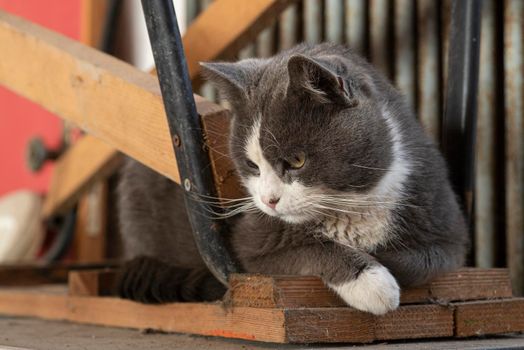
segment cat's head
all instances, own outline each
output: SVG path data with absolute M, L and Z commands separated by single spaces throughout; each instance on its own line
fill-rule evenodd
M 361 199 L 379 191 L 393 159 L 391 130 L 384 118 L 380 100 L 371 78 L 362 67 L 343 57 L 334 55 L 317 55 L 313 57 L 303 54 L 285 53 L 270 59 L 250 59 L 232 63 L 202 63 L 205 76 L 217 86 L 222 97 L 226 98 L 232 106 L 234 117 L 231 128 L 231 153 L 243 183 L 249 192 L 258 208 L 267 214 L 292 223 L 302 223 L 344 208 L 366 205 Z

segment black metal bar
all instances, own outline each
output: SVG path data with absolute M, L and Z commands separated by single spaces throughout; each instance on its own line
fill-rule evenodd
M 209 217 L 208 210 L 204 202 L 195 200 L 195 198 L 205 196 L 215 196 L 215 192 L 209 157 L 205 147 L 200 119 L 197 113 L 183 49 L 182 42 L 172 1 L 160 0 L 141 0 L 157 70 L 165 109 L 178 165 L 181 181 L 185 190 L 185 201 L 195 240 L 201 255 L 204 261 L 211 271 L 223 284 L 227 285 L 227 279 L 229 274 L 238 270 L 226 247 L 222 233 L 224 226 Z
M 443 117 L 441 147 L 450 167 L 451 180 L 455 190 L 461 199 L 467 218 L 471 221 L 473 202 L 475 152 L 475 140 L 479 61 L 481 8 L 481 0 L 454 0 L 452 7 L 451 30 L 448 57 L 448 78 L 445 105 L 445 111 Z

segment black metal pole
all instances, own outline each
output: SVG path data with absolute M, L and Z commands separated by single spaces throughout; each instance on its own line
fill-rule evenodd
M 222 233 L 223 225 L 209 217 L 208 210 L 205 203 L 194 198 L 208 198 L 215 195 L 213 179 L 210 167 L 210 160 L 204 143 L 202 127 L 196 109 L 186 63 L 182 42 L 172 1 L 162 0 L 141 0 L 158 75 L 165 109 L 178 165 L 182 185 L 185 190 L 185 202 L 196 243 L 204 261 L 211 271 L 223 284 L 227 285 L 228 275 L 238 269 L 226 248 Z
M 448 57 L 448 68 L 447 89 L 445 101 L 445 111 L 443 117 L 441 147 L 450 167 L 450 176 L 455 190 L 460 197 L 468 220 L 471 220 L 473 203 L 475 152 L 475 142 L 479 62 L 481 7 L 481 0 L 453 0 L 452 10 L 451 29 Z

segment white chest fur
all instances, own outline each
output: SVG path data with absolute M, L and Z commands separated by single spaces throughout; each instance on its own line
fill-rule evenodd
M 373 210 L 363 211 L 359 214 L 348 214 L 344 213 L 331 215 L 324 220 L 321 229 L 323 234 L 330 239 L 343 245 L 367 251 L 371 251 L 389 240 L 391 233 L 389 229 L 391 213 L 389 209 L 375 208 Z

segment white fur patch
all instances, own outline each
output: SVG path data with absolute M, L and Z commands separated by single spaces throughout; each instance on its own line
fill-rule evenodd
M 356 279 L 342 284 L 336 285 L 328 284 L 347 304 L 359 310 L 372 313 L 376 315 L 381 315 L 398 307 L 400 296 L 400 289 L 395 279 L 387 269 L 383 266 L 379 265 L 363 271 Z
M 308 213 L 304 209 L 306 205 L 308 188 L 296 181 L 290 184 L 284 183 L 264 156 L 260 144 L 260 118 L 253 125 L 251 133 L 246 142 L 245 149 L 247 157 L 259 167 L 260 176 L 251 176 L 244 180 L 244 184 L 253 197 L 258 208 L 269 215 L 278 217 L 285 221 L 292 223 L 301 223 L 309 217 Z M 270 198 L 279 198 L 279 201 L 274 209 L 263 203 Z
M 386 106 L 382 108 L 382 114 L 390 130 L 390 134 L 393 144 L 393 162 L 385 175 L 373 190 L 372 193 L 378 196 L 382 196 L 396 200 L 400 198 L 404 188 L 404 184 L 411 172 L 412 167 L 403 143 L 402 136 L 398 124 L 392 117 Z
M 359 208 L 353 209 L 355 214 L 336 213 L 326 217 L 323 223 L 323 234 L 335 241 L 341 244 L 357 249 L 361 249 L 367 251 L 371 251 L 381 244 L 387 242 L 389 238 L 388 233 L 390 213 L 390 208 L 370 207 L 366 209 Z

